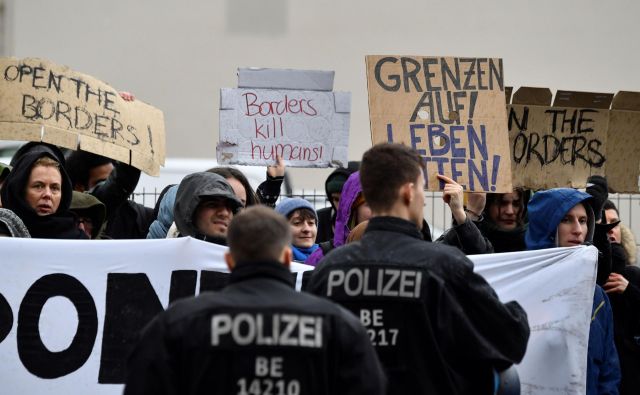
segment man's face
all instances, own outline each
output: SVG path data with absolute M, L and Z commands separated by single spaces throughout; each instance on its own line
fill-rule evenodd
M 611 243 L 621 243 L 621 233 L 620 224 L 617 225 L 607 233 L 609 239 Z M 619 219 L 618 214 L 615 209 L 606 209 L 605 212 L 606 223 L 612 223 L 620 220 Z
M 216 237 L 225 237 L 227 233 L 227 230 L 233 216 L 232 206 L 228 199 L 220 198 L 212 198 L 204 201 L 200 203 L 196 210 L 195 219 L 195 224 L 199 232 L 207 236 Z
M 422 227 L 422 223 L 424 215 L 423 211 L 425 203 L 424 196 L 424 174 L 421 168 L 420 173 L 413 184 L 412 191 L 413 198 L 409 209 L 410 213 L 410 221 L 416 224 L 420 228 Z
M 557 228 L 558 238 L 558 247 L 570 247 L 583 244 L 586 238 L 588 230 L 588 219 L 586 210 L 583 204 L 579 203 L 566 213 Z
M 317 226 L 315 218 L 309 215 L 305 215 L 307 210 L 296 210 L 289 219 L 293 239 L 292 244 L 297 247 L 304 248 L 310 248 L 315 242 L 317 231 Z
M 102 181 L 106 180 L 109 176 L 114 166 L 110 162 L 103 165 L 95 167 L 89 170 L 88 189 L 90 190 Z
M 61 200 L 61 173 L 56 167 L 50 166 L 35 166 L 31 171 L 25 192 L 25 199 L 32 209 L 36 211 L 37 215 L 42 216 L 53 214 L 57 211 Z
M 522 203 L 519 194 L 514 192 L 514 193 L 504 193 L 499 200 L 494 201 L 490 207 L 488 213 L 491 220 L 500 227 L 507 230 L 511 230 L 516 228 L 518 215 L 520 214 Z

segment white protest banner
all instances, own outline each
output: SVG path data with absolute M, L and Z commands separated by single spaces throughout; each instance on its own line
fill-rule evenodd
M 228 275 L 223 259 L 225 248 L 189 238 L 160 240 L 70 241 L 0 238 L 3 271 L 0 277 L 0 355 L 4 356 L 0 369 L 0 392 L 9 394 L 30 393 L 65 394 L 73 393 L 120 394 L 125 370 L 124 364 L 138 331 L 173 300 L 223 286 Z M 565 394 L 584 393 L 588 331 L 595 279 L 597 251 L 593 246 L 514 253 L 471 256 L 477 271 L 492 284 L 503 301 L 517 300 L 527 312 L 532 333 L 524 360 L 518 367 L 523 394 L 556 394 L 558 387 Z M 295 264 L 291 267 L 299 290 L 303 271 L 310 270 L 308 266 Z
M 97 79 L 42 59 L 32 58 L 19 59 L 11 58 L 0 58 L 0 136 L 4 140 L 23 140 L 44 142 L 75 150 L 79 148 L 129 164 L 151 175 L 159 175 L 159 166 L 165 163 L 165 134 L 163 112 L 137 99 L 129 103 L 122 99 L 114 88 Z
M 273 165 L 277 155 L 282 156 L 287 166 L 300 167 L 329 167 L 346 166 L 347 162 L 350 112 L 350 92 L 333 92 L 333 72 L 267 69 L 239 69 L 239 89 L 223 88 L 220 93 L 219 140 L 217 147 L 217 158 L 219 163 L 249 165 Z
M 227 248 L 189 238 L 153 240 L 74 241 L 0 238 L 0 250 L 2 254 L 2 275 L 0 279 L 0 383 L 0 394 L 121 394 L 126 359 L 138 332 L 173 300 L 208 290 L 218 289 L 225 283 L 228 275 L 222 255 Z M 294 263 L 291 268 L 300 288 L 303 272 L 311 267 Z
M 584 394 L 586 390 L 587 349 L 597 266 L 597 248 L 580 246 L 569 248 L 558 248 L 524 252 L 471 256 L 476 272 L 483 276 L 493 287 L 503 302 L 517 300 L 527 313 L 531 332 L 525 357 L 517 367 L 521 385 L 521 395 Z

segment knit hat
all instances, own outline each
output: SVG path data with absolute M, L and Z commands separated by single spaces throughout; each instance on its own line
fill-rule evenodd
M 326 186 L 326 190 L 328 194 L 336 193 L 340 193 L 348 177 L 348 174 L 335 174 L 331 179 L 327 181 Z
M 306 209 L 312 212 L 317 224 L 318 220 L 317 214 L 314 208 L 310 202 L 304 199 L 297 197 L 293 198 L 283 198 L 280 203 L 276 204 L 275 211 L 287 217 L 296 210 L 301 209 Z

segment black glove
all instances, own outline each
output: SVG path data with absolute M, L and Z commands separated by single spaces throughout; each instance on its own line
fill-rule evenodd
M 593 201 L 592 206 L 594 213 L 596 222 L 602 218 L 602 210 L 604 205 L 608 198 L 608 187 L 606 179 L 604 177 L 596 175 L 588 177 L 586 192 L 593 197 Z

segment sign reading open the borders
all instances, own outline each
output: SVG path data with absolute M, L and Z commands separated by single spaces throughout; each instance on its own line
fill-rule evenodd
M 127 102 L 121 98 L 116 90 L 107 84 L 92 77 L 42 59 L 33 58 L 17 59 L 0 57 L 0 139 L 15 140 L 42 141 L 74 150 L 78 148 L 124 162 L 142 170 L 151 175 L 159 175 L 159 166 L 164 164 L 165 154 L 165 136 L 163 115 L 161 111 L 138 100 Z

